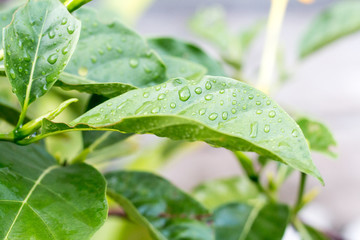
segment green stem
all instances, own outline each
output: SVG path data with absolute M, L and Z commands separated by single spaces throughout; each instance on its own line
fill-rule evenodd
M 106 132 L 99 138 L 95 141 L 88 147 L 82 150 L 84 151 L 80 152 L 73 160 L 68 163 L 70 164 L 81 163 L 85 161 L 88 154 L 92 152 L 103 142 L 114 132 L 109 131 L 107 132 Z
M 14 135 L 12 131 L 11 133 L 7 134 L 0 134 L 0 141 L 14 141 Z
M 282 25 L 288 2 L 288 0 L 272 0 L 270 12 L 268 22 L 264 49 L 260 68 L 259 77 L 257 85 L 257 88 L 261 90 L 266 93 L 269 93 L 270 89 L 273 84 L 273 73 L 275 66 L 277 51 L 278 44 Z
M 72 12 L 76 10 L 82 6 L 83 5 L 93 0 L 66 0 L 64 3 L 64 4 L 67 8 L 69 12 Z
M 299 185 L 297 200 L 294 207 L 294 215 L 296 215 L 301 209 L 303 205 L 303 197 L 304 195 L 306 182 L 307 176 L 305 173 L 301 173 L 300 182 L 300 187 Z

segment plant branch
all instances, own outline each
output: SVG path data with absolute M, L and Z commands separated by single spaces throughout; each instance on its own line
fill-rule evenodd
M 305 188 L 307 175 L 305 173 L 301 173 L 300 180 L 300 187 L 299 185 L 297 200 L 294 207 L 294 215 L 296 215 L 302 207 L 303 205 L 303 199 Z
M 273 73 L 275 65 L 278 45 L 281 29 L 282 25 L 288 2 L 288 0 L 272 0 L 270 12 L 268 22 L 265 43 L 260 69 L 257 87 L 259 89 L 266 93 L 269 93 L 270 89 L 273 84 Z
M 12 131 L 11 133 L 5 134 L 0 134 L 0 141 L 14 141 L 14 135 Z
M 87 3 L 93 0 L 66 0 L 64 3 L 64 4 L 67 8 L 69 12 L 72 12 L 76 10 Z

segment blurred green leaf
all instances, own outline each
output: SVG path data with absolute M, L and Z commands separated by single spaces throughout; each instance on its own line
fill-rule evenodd
M 289 220 L 290 214 L 288 206 L 279 204 L 267 204 L 260 202 L 251 205 L 243 203 L 231 203 L 221 206 L 214 211 L 214 222 L 216 237 L 217 240 L 255 240 L 262 239 L 281 240 Z
M 328 127 L 323 124 L 323 123 L 305 118 L 299 118 L 297 121 L 304 134 L 310 145 L 310 149 L 316 151 L 326 154 L 336 159 L 337 155 L 337 154 L 332 151 L 331 152 L 331 147 L 336 145 L 337 144 L 332 134 L 328 128 Z
M 81 8 L 73 14 L 80 19 L 82 23 L 82 30 L 79 42 L 75 52 L 66 69 L 66 74 L 62 75 L 58 84 L 60 86 L 67 90 L 72 89 L 89 93 L 113 97 L 135 88 L 150 86 L 164 81 L 165 77 L 165 65 L 157 55 L 147 45 L 146 41 L 139 35 L 116 20 L 111 22 L 105 22 L 101 20 L 95 10 L 88 8 Z
M 121 205 L 130 219 L 138 224 L 146 227 L 154 239 L 158 239 L 165 240 L 170 239 L 174 240 L 181 239 L 204 240 L 209 240 L 213 239 L 212 228 L 206 223 L 210 218 L 210 213 L 202 205 L 161 177 L 145 172 L 132 172 L 121 171 L 105 174 L 108 184 L 108 195 Z
M 152 38 L 148 39 L 148 42 L 151 48 L 152 48 L 158 53 L 162 56 L 172 56 L 177 57 L 191 61 L 202 65 L 207 68 L 207 74 L 211 75 L 220 76 L 225 76 L 224 70 L 220 63 L 209 56 L 199 47 L 191 43 L 186 42 L 182 40 L 177 39 L 168 37 L 161 37 L 157 38 Z
M 245 202 L 256 199 L 261 196 L 255 184 L 250 181 L 247 177 L 233 177 L 231 178 L 208 181 L 198 186 L 193 190 L 192 195 L 200 202 L 206 207 L 210 209 L 214 209 L 219 206 L 226 203 L 231 202 Z
M 169 56 L 164 56 L 162 57 L 167 67 L 167 75 L 169 79 L 171 78 L 182 77 L 188 79 L 200 79 L 206 74 L 207 70 L 206 68 L 201 65 L 181 58 Z
M 345 0 L 337 2 L 330 7 L 321 12 L 311 23 L 303 35 L 300 42 L 299 54 L 300 58 L 304 59 L 305 58 L 333 42 L 360 30 L 360 1 L 347 1 Z

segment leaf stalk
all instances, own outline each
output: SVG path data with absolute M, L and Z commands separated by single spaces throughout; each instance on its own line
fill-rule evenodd
M 64 4 L 67 8 L 69 12 L 72 12 L 78 9 L 82 6 L 91 1 L 93 0 L 66 0 L 64 3 Z

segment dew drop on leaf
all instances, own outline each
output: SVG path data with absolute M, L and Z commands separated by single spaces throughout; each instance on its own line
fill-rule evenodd
M 205 85 L 205 87 L 208 91 L 209 90 L 212 88 L 212 85 L 210 81 L 207 81 Z
M 48 57 L 47 61 L 51 64 L 52 64 L 52 65 L 56 63 L 58 59 L 58 55 L 55 53 L 56 54 L 52 54 Z
M 15 79 L 16 75 L 14 69 L 10 69 L 10 75 L 12 79 Z
M 205 96 L 205 100 L 209 101 L 213 99 L 213 95 L 212 94 L 208 94 Z
M 18 70 L 20 73 L 23 72 L 23 68 L 24 67 L 20 66 L 19 65 Z
M 201 87 L 197 87 L 195 90 L 196 95 L 197 94 L 201 94 L 202 92 L 202 88 Z
M 202 115 L 204 115 L 206 113 L 206 109 L 204 108 L 203 108 L 199 110 L 199 114 Z
M 222 94 L 226 91 L 224 90 L 220 90 L 219 93 Z
M 166 95 L 163 93 L 158 96 L 158 100 L 162 100 L 165 99 Z
M 61 22 L 61 25 L 65 25 L 67 23 L 67 19 L 68 18 L 64 17 Z
M 270 118 L 274 118 L 276 116 L 276 112 L 273 110 L 271 110 L 268 115 L 269 115 Z
M 298 137 L 298 132 L 295 128 L 292 132 L 292 136 L 294 137 Z
M 67 28 L 67 32 L 70 34 L 73 34 L 75 30 L 75 28 L 71 25 L 70 24 Z
M 266 133 L 269 133 L 270 131 L 270 125 L 266 124 L 264 128 L 264 132 Z
M 234 114 L 238 111 L 234 108 L 232 108 L 231 112 Z
M 134 59 L 130 59 L 129 63 L 130 67 L 135 68 L 137 67 L 139 63 L 138 60 Z
M 186 86 L 184 87 L 183 88 L 179 90 L 178 95 L 179 93 L 179 99 L 182 101 L 187 101 L 190 97 L 191 96 L 190 89 Z
M 151 113 L 155 114 L 159 112 L 160 111 L 160 107 L 154 107 L 156 108 L 152 109 Z
M 217 113 L 213 113 L 209 115 L 209 119 L 212 121 L 215 121 L 213 120 L 217 119 L 218 115 Z
M 257 109 L 256 114 L 260 114 L 258 115 L 262 114 L 263 111 L 262 110 L 258 110 Z
M 172 102 L 170 105 L 170 107 L 174 109 L 175 107 L 176 109 L 176 103 Z
M 250 137 L 252 138 L 256 138 L 257 136 L 258 128 L 258 124 L 257 122 L 253 122 L 252 124 L 251 122 L 250 129 Z
M 85 67 L 81 67 L 80 69 L 79 67 L 78 74 L 83 77 L 87 76 L 88 72 L 88 69 Z
M 97 62 L 97 58 L 94 56 L 91 57 L 91 62 L 95 64 Z
M 143 95 L 144 98 L 148 98 L 150 94 L 148 92 L 144 92 Z
M 227 112 L 223 112 L 222 115 L 222 119 L 225 120 L 228 118 L 228 113 Z
M 248 97 L 251 101 L 254 97 L 253 95 L 249 95 Z
M 260 101 L 256 101 L 256 105 L 261 105 L 261 102 Z

